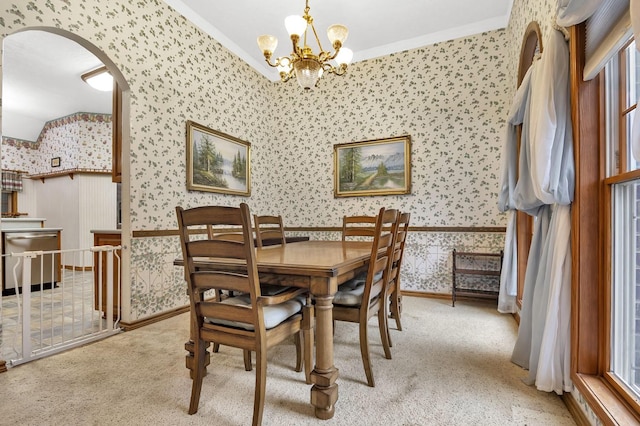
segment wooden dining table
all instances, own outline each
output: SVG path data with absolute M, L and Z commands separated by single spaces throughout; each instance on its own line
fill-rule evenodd
M 338 286 L 367 268 L 371 252 L 371 243 L 358 241 L 317 241 L 313 240 L 260 248 L 256 248 L 256 261 L 261 283 L 300 287 L 308 289 L 315 300 L 316 338 L 315 366 L 311 374 L 311 403 L 315 408 L 315 416 L 321 419 L 329 419 L 333 417 L 338 396 L 338 370 L 334 364 L 332 302 Z M 196 268 L 212 268 L 219 270 L 239 271 L 243 267 L 237 263 L 213 258 L 206 258 L 196 262 Z M 186 365 L 190 365 L 189 358 L 193 354 L 188 354 Z M 182 260 L 176 260 L 175 265 L 182 265 Z

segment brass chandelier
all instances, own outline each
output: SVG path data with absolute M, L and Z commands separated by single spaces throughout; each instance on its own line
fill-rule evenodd
M 276 58 L 275 62 L 271 62 L 271 57 L 277 46 L 278 41 L 275 36 L 267 35 L 258 36 L 257 42 L 264 55 L 266 61 L 270 66 L 278 69 L 282 83 L 286 82 L 295 76 L 300 86 L 307 91 L 316 87 L 321 77 L 326 73 L 331 73 L 342 76 L 346 73 L 347 67 L 353 56 L 353 52 L 349 49 L 342 46 L 348 35 L 348 30 L 346 26 L 338 24 L 331 25 L 327 30 L 328 37 L 335 51 L 332 53 L 323 49 L 313 23 L 313 19 L 309 13 L 309 1 L 307 0 L 303 16 L 295 15 L 288 16 L 285 20 L 285 26 L 290 36 L 294 50 L 290 55 Z M 307 42 L 310 27 L 319 49 L 319 54 L 314 54 Z M 298 44 L 304 35 L 302 47 Z M 335 60 L 336 67 L 330 61 Z

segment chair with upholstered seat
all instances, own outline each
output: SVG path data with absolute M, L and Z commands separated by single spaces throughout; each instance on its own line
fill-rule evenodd
M 265 240 L 277 240 L 278 244 L 285 245 L 286 241 L 282 218 L 280 215 L 276 216 L 262 215 L 263 216 L 254 215 L 254 224 L 255 228 L 256 244 L 258 247 L 262 247 Z
M 281 216 L 269 215 L 254 215 L 254 228 L 257 247 L 263 247 L 264 243 L 270 240 L 270 246 L 274 243 L 281 245 L 286 245 L 286 236 L 284 231 L 283 220 Z M 307 383 L 311 383 L 310 377 L 312 364 L 312 352 L 314 335 L 311 331 L 313 325 L 307 322 L 304 329 L 304 339 L 306 347 L 310 349 L 305 351 L 305 357 L 304 364 Z M 313 307 L 310 295 L 307 291 L 306 297 L 306 301 L 304 309 L 305 313 L 305 320 L 313 321 Z M 262 284 L 262 295 L 270 295 L 275 291 L 277 292 L 282 291 L 283 287 L 279 285 L 267 284 Z
M 373 239 L 375 230 L 377 216 L 358 215 L 354 216 L 345 216 L 343 217 L 342 234 L 342 240 L 345 241 L 352 238 L 348 237 L 367 237 L 367 239 Z
M 367 324 L 370 318 L 377 314 L 380 334 L 386 358 L 391 360 L 391 354 L 388 340 L 386 298 L 387 294 L 386 289 L 388 266 L 394 248 L 393 244 L 397 227 L 398 210 L 381 208 L 376 218 L 370 260 L 364 283 L 354 279 L 339 286 L 334 298 L 333 317 L 334 321 L 345 321 L 359 324 L 360 349 L 368 385 L 372 387 L 375 386 L 371 364 L 367 331 Z
M 402 332 L 401 317 L 401 302 L 400 279 L 400 269 L 402 262 L 405 245 L 408 232 L 410 217 L 410 213 L 405 212 L 399 216 L 394 249 L 392 257 L 389 266 L 389 271 L 387 283 L 387 292 L 389 301 L 387 305 L 388 311 L 394 319 L 398 330 Z M 392 344 L 391 340 L 389 335 L 389 343 Z
M 300 361 L 303 320 L 304 289 L 289 288 L 278 294 L 270 297 L 262 295 L 257 270 L 249 207 L 243 202 L 239 208 L 218 206 L 198 207 L 185 210 L 180 207 L 176 208 L 190 301 L 190 308 L 194 346 L 194 374 L 189 409 L 189 415 L 197 412 L 205 369 L 206 347 L 212 342 L 239 348 L 244 351 L 256 353 L 256 378 L 253 417 L 253 425 L 261 424 L 265 397 L 267 349 L 291 337 L 295 337 L 297 357 Z M 234 272 L 202 268 L 196 270 L 195 261 L 199 258 L 233 259 L 239 262 L 239 269 Z M 209 232 L 203 237 L 192 229 L 240 226 L 243 240 L 208 238 L 213 233 Z M 215 296 L 206 299 L 205 292 L 210 290 L 224 290 L 240 293 L 235 297 L 220 298 Z M 302 371 L 299 361 L 295 371 Z

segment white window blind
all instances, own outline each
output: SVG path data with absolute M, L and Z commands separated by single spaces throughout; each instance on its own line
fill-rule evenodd
M 603 69 L 605 65 L 629 39 L 633 33 L 631 25 L 631 19 L 629 11 L 629 0 L 604 0 L 591 17 L 586 21 L 585 58 L 586 59 L 583 77 L 585 81 L 592 79 Z

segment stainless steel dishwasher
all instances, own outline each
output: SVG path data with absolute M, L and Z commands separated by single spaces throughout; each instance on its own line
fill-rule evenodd
M 19 257 L 12 257 L 10 253 L 20 253 L 28 251 L 55 251 L 60 249 L 60 228 L 33 228 L 31 229 L 8 229 L 2 231 L 3 274 L 2 287 L 3 296 L 14 294 L 16 288 L 21 289 L 23 282 L 22 264 L 23 259 Z M 33 291 L 40 290 L 41 286 L 45 288 L 51 288 L 59 281 L 60 267 L 60 254 L 43 254 L 32 259 L 30 284 Z M 20 264 L 14 274 L 14 266 Z

